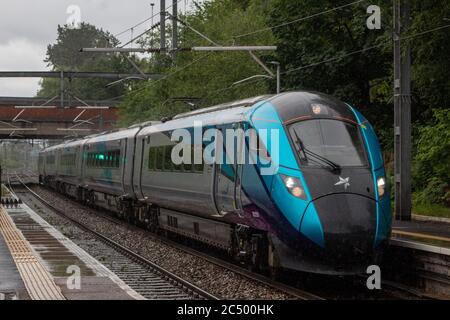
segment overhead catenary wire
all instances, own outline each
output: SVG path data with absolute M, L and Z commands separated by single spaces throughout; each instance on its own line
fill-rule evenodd
M 382 43 L 357 50 L 335 57 L 323 60 L 303 66 L 290 69 L 280 73 L 284 75 L 297 71 L 304 69 L 314 67 L 323 64 L 332 62 L 337 61 L 346 57 L 361 53 L 368 51 L 385 46 L 386 42 Z M 424 35 L 450 27 L 450 24 L 444 25 L 420 32 L 407 36 L 401 38 L 401 40 L 406 40 L 413 39 L 420 36 Z M 206 98 L 214 94 L 225 91 L 230 90 L 237 87 L 232 85 L 227 87 L 226 87 L 213 91 L 205 96 Z M 249 84 L 268 79 L 259 78 L 252 81 L 238 84 L 240 85 Z M 393 40 L 390 37 L 389 40 Z
M 160 22 L 157 22 L 148 29 L 146 29 L 146 30 L 135 37 L 131 39 L 127 42 L 119 47 L 119 48 L 123 48 L 129 44 L 132 43 L 147 33 L 155 29 L 159 26 L 160 26 Z
M 156 12 L 156 13 L 149 17 L 128 28 L 122 31 L 115 34 L 114 33 L 114 37 L 117 37 L 125 33 L 142 25 L 151 20 L 160 14 L 160 12 Z M 168 6 L 165 8 L 168 9 L 172 7 L 173 6 L 172 4 Z M 181 2 L 183 0 L 178 0 L 177 3 L 177 4 Z
M 335 7 L 331 9 L 322 11 L 305 17 L 299 18 L 288 22 L 282 24 L 286 25 L 317 17 L 321 15 L 329 13 L 364 1 L 366 0 L 359 0 L 341 6 Z M 233 42 L 233 40 L 239 37 L 243 37 L 247 35 L 256 33 L 275 28 L 282 26 L 281 25 L 265 28 L 248 33 L 235 36 L 231 39 L 229 41 Z M 137 25 L 133 26 L 133 28 L 148 21 L 160 13 L 158 12 L 151 17 L 141 22 Z M 177 18 L 178 21 L 184 25 L 192 30 L 193 28 L 189 26 L 186 21 L 180 20 L 182 19 Z M 169 74 L 158 81 L 166 79 L 173 74 L 169 72 Z M 216 45 L 216 43 L 208 38 L 206 40 Z M 123 97 L 125 95 L 122 95 L 112 99 L 118 99 Z M 166 12 L 167 15 L 172 16 L 170 13 Z M 205 58 L 210 55 L 209 54 L 202 57 Z M 132 28 L 129 28 L 125 30 L 126 32 Z M 165 9 L 173 7 L 171 5 Z M 146 31 L 140 36 L 148 32 Z M 202 59 L 198 59 L 195 61 L 199 61 Z M 176 3 L 178 3 L 182 0 L 180 0 Z M 197 31 L 194 32 L 198 33 Z M 201 36 L 204 37 L 204 35 Z
M 208 56 L 212 54 L 212 52 L 209 52 L 209 53 L 196 59 L 168 74 L 167 74 L 159 79 L 152 81 L 147 83 L 141 87 L 130 93 L 133 94 L 133 95 L 139 93 L 152 86 L 159 82 L 160 82 L 177 73 L 187 68 L 203 59 Z M 103 101 L 116 100 L 124 97 L 128 94 L 124 94 L 122 95 L 104 100 L 100 100 Z
M 234 39 L 247 36 L 265 31 L 270 30 L 310 19 L 342 9 L 365 1 L 366 0 L 359 0 L 350 3 L 312 14 L 311 15 L 299 18 L 274 26 L 264 28 L 247 33 L 242 34 L 233 36 L 233 40 Z M 333 57 L 304 66 L 298 67 L 284 71 L 282 74 L 288 74 L 303 69 L 312 67 L 326 63 L 333 62 L 344 58 L 350 56 L 361 53 L 381 47 L 385 45 L 385 42 L 377 45 L 372 46 L 353 51 L 336 57 Z M 421 32 L 415 34 L 410 36 L 404 37 L 401 39 L 405 40 L 420 36 L 425 34 L 443 29 L 449 27 L 450 25 L 445 25 Z M 186 68 L 183 68 L 175 70 L 174 72 L 168 74 L 162 78 L 154 82 L 150 83 L 150 85 L 155 83 L 166 79 L 172 75 Z M 197 62 L 209 56 L 211 53 L 201 57 L 201 58 L 194 60 L 184 67 L 188 67 Z M 139 89 L 137 93 L 147 88 L 147 86 L 144 86 Z M 231 86 L 223 89 L 230 89 L 234 87 Z M 120 98 L 124 96 L 123 95 L 112 99 Z M 258 82 L 264 79 L 257 79 Z M 133 95 L 136 92 L 132 92 Z
M 386 41 L 377 45 L 372 46 L 353 51 L 339 56 L 330 58 L 307 65 L 286 70 L 281 74 L 288 74 L 300 70 L 331 62 L 342 59 L 349 56 L 368 51 L 374 49 L 379 48 L 386 45 Z M 440 30 L 450 27 L 450 24 L 448 24 L 420 32 L 407 36 L 401 38 L 401 40 L 408 40 Z M 393 40 L 390 37 L 389 40 Z
M 317 17 L 324 14 L 328 14 L 328 13 L 362 2 L 366 0 L 359 0 L 350 3 L 319 12 L 305 17 L 299 18 L 282 24 L 286 25 Z M 248 35 L 257 33 L 262 32 L 266 30 L 280 27 L 282 25 L 277 25 L 279 26 L 269 27 L 265 28 L 248 33 L 234 36 L 233 37 L 233 38 L 229 40 L 232 41 L 237 38 L 239 37 L 243 37 Z M 186 22 L 181 20 L 178 17 L 177 20 L 187 27 L 189 27 L 189 26 Z M 168 77 L 172 75 L 172 73 L 170 73 L 158 81 L 161 81 L 168 78 Z M 139 90 L 137 93 L 141 91 L 141 89 L 148 88 L 145 86 L 141 87 L 143 88 L 137 89 Z M 215 42 L 209 39 L 206 40 L 208 40 L 214 44 Z M 204 56 L 204 58 L 205 58 L 211 54 L 209 54 Z M 116 98 L 120 98 L 124 96 L 123 94 L 122 96 Z M 198 61 L 202 59 L 200 59 L 195 60 Z M 154 83 L 156 82 L 151 82 Z
M 360 0 L 336 7 L 326 10 L 321 11 L 307 16 L 302 17 L 286 22 L 282 23 L 278 25 L 266 27 L 261 29 L 250 32 L 243 34 L 233 36 L 233 38 L 237 39 L 238 38 L 244 37 L 262 32 L 275 29 L 289 25 L 295 23 L 303 21 L 310 19 L 315 18 L 324 14 L 326 14 L 342 9 L 362 2 L 367 0 Z

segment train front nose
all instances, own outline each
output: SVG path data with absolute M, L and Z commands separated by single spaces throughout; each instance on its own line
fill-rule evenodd
M 321 197 L 313 201 L 306 210 L 300 226 L 300 231 L 321 246 L 326 256 L 334 260 L 349 263 L 366 259 L 373 251 L 377 223 L 376 210 L 376 201 L 368 197 L 356 194 L 346 193 L 334 194 Z M 313 217 L 315 217 L 315 223 L 311 223 Z

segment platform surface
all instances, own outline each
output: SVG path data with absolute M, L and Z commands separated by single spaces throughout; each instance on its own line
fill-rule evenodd
M 0 291 L 1 299 L 29 299 L 29 297 L 24 284 L 14 261 L 10 253 L 7 245 L 2 234 L 0 234 Z
M 143 298 L 103 265 L 50 225 L 29 207 L 23 204 L 16 208 L 0 208 L 3 219 L 3 227 L 0 225 L 0 293 L 11 295 L 15 294 L 18 299 L 28 299 L 44 300 L 57 299 L 80 300 L 120 300 L 139 299 Z M 57 288 L 57 297 L 39 294 L 50 284 Z M 75 286 L 74 270 L 70 268 L 75 268 L 80 275 L 79 280 L 79 286 Z M 20 254 L 14 253 L 17 243 L 20 243 Z M 23 261 L 24 252 L 26 252 L 27 260 Z

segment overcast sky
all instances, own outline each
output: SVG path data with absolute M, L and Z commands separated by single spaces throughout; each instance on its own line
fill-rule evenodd
M 90 23 L 116 34 L 152 16 L 150 2 L 155 2 L 154 13 L 159 12 L 159 0 L 15 0 L 0 0 L 0 71 L 32 71 L 49 70 L 44 62 L 47 45 L 55 42 L 57 26 L 65 24 L 71 15 L 67 11 L 71 5 L 76 5 L 80 8 L 81 20 Z M 29 78 L 0 78 L 0 96 L 34 96 L 39 88 L 39 79 Z M 139 34 L 151 25 L 150 21 L 134 29 L 134 35 Z M 127 32 L 117 38 L 124 42 L 130 39 L 131 33 Z M 189 6 L 189 0 L 179 0 L 179 8 L 184 11 L 185 2 Z M 171 4 L 172 0 L 166 0 L 167 7 Z M 160 17 L 156 16 L 154 22 Z

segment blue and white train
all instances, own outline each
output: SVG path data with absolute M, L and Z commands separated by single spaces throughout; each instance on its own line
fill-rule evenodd
M 241 261 L 258 267 L 277 270 L 281 268 L 328 274 L 352 274 L 365 271 L 368 265 L 378 263 L 391 234 L 391 216 L 390 203 L 381 151 L 375 132 L 364 116 L 353 107 L 325 94 L 303 91 L 256 97 L 181 114 L 166 122 L 153 122 L 61 144 L 44 149 L 39 155 L 39 170 L 40 182 L 84 203 L 109 210 L 128 221 L 159 232 L 175 233 L 225 250 Z M 256 163 L 190 163 L 174 164 L 170 155 L 177 142 L 171 140 L 172 131 L 183 128 L 193 132 L 195 123 L 202 121 L 204 131 L 212 128 L 222 132 L 228 129 L 254 129 L 260 136 L 255 149 L 245 136 L 246 151 L 254 157 L 262 157 L 261 149 L 269 151 L 264 159 L 257 159 Z M 260 174 L 268 161 L 276 170 L 269 174 Z M 204 150 L 206 141 L 194 142 L 191 150 Z M 278 130 L 277 142 L 268 135 L 259 133 Z M 280 156 L 272 157 L 270 151 L 278 148 Z M 225 150 L 223 157 L 231 157 Z

